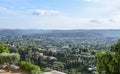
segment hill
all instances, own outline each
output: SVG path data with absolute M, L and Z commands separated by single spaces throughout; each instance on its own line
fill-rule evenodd
M 120 37 L 120 30 L 119 29 L 115 30 L 116 29 L 108 30 L 110 29 L 106 30 L 39 30 L 31 29 L 27 30 L 17 29 L 0 29 L 0 36 L 13 36 L 28 35 L 37 35 L 46 36 L 61 37 Z

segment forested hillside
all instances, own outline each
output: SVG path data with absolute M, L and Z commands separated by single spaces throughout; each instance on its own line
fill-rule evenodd
M 12 57 L 17 60 L 14 60 L 0 61 L 1 64 L 7 63 L 8 66 L 12 64 L 20 66 L 21 69 L 26 71 L 29 72 L 33 70 L 44 72 L 55 70 L 63 72 L 69 74 L 92 74 L 96 72 L 98 64 L 96 60 L 96 52 L 104 51 L 107 52 L 112 44 L 116 44 L 120 34 L 120 30 L 13 30 L 3 29 L 1 30 L 0 31 L 0 55 L 1 59 L 5 57 L 3 56 L 6 55 L 5 59 L 6 58 L 11 58 Z M 15 57 L 14 54 L 19 56 L 17 56 Z M 5 53 L 3 52 L 7 52 L 7 54 Z M 2 50 L 5 49 L 5 51 Z
M 116 29 L 111 29 L 110 31 L 109 29 L 107 30 L 102 29 L 104 30 L 100 29 L 102 30 L 42 30 L 28 29 L 29 30 L 23 29 L 24 30 L 20 29 L 1 29 L 0 32 L 0 36 L 12 36 L 27 35 L 38 34 L 42 36 L 42 35 L 45 36 L 53 36 L 60 37 L 58 36 L 63 37 L 119 37 L 120 35 L 120 30 L 118 29 L 114 30 Z

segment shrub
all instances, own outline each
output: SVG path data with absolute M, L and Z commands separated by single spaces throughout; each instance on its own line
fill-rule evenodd
M 29 62 L 22 61 L 19 63 L 20 69 L 30 72 L 34 71 L 33 70 L 37 72 L 40 72 L 40 67 Z

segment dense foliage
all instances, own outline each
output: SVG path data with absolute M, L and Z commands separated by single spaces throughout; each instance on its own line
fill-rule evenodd
M 19 63 L 21 69 L 29 71 L 36 70 L 40 70 L 39 67 L 41 68 L 41 71 L 45 71 L 56 70 L 64 72 L 68 74 L 93 74 L 94 71 L 96 71 L 96 52 L 98 52 L 102 50 L 107 52 L 103 52 L 97 53 L 98 58 L 97 59 L 98 63 L 97 61 L 98 72 L 105 72 L 105 68 L 106 69 L 109 69 L 107 65 L 107 67 L 103 67 L 106 63 L 110 63 L 109 60 L 114 57 L 117 57 L 113 55 L 116 54 L 115 50 L 113 49 L 118 49 L 118 46 L 120 45 L 112 45 L 110 49 L 110 51 L 108 51 L 109 47 L 109 45 L 114 44 L 115 44 L 117 40 L 116 40 L 119 36 L 119 30 L 75 30 L 62 30 L 64 31 L 58 30 L 34 30 L 4 30 L 0 31 L 0 42 L 4 44 L 0 44 L 0 53 L 6 52 L 18 54 L 20 55 L 20 65 Z M 114 69 L 113 69 L 111 65 L 109 65 L 111 71 L 114 72 L 115 67 Z M 104 59 L 107 59 L 108 60 L 104 62 L 98 59 L 106 60 Z M 110 62 L 113 64 L 116 64 L 112 62 Z M 110 56 L 109 57 L 109 58 L 106 57 Z M 101 70 L 103 70 L 104 68 L 104 71 Z
M 10 64 L 16 64 L 20 59 L 20 55 L 19 54 L 11 53 L 1 53 L 0 56 L 0 64 L 6 64 L 8 68 L 9 72 L 10 70 Z
M 19 64 L 20 68 L 23 70 L 27 71 L 31 73 L 32 71 L 36 71 L 36 72 L 40 73 L 40 67 L 29 62 L 21 61 Z
M 3 44 L 0 44 L 0 53 L 4 53 L 3 52 L 9 53 L 9 49 L 8 49 L 7 45 Z
M 2 64 L 7 63 L 12 64 L 16 64 L 20 59 L 20 55 L 19 54 L 11 53 L 1 53 L 0 56 L 0 63 Z
M 110 47 L 110 50 L 109 50 L 105 52 L 106 51 L 98 52 L 97 55 L 97 70 L 99 73 L 100 74 L 120 74 L 120 61 L 119 63 L 120 59 L 120 39 L 118 39 L 118 42 Z

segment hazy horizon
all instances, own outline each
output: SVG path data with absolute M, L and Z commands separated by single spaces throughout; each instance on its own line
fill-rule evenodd
M 67 30 L 92 29 L 120 29 L 120 0 L 0 0 L 0 28 L 11 29 L 35 29 L 52 30 Z
M 40 29 L 30 28 L 26 29 L 22 28 L 0 28 L 0 30 L 120 30 L 120 29 Z

